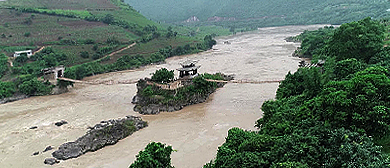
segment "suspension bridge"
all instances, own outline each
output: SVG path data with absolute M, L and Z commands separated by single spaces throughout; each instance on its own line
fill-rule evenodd
M 137 80 L 122 80 L 118 81 L 114 80 L 91 81 L 86 81 L 71 79 L 62 77 L 57 79 L 61 80 L 76 83 L 84 84 L 97 85 L 108 85 L 127 84 L 135 84 L 139 81 Z M 284 80 L 270 80 L 256 81 L 243 79 L 239 80 L 232 80 L 228 81 L 222 80 L 217 80 L 207 79 L 205 80 L 210 82 L 225 83 L 242 83 L 255 84 L 274 83 L 279 83 Z M 165 89 L 175 89 L 181 86 L 180 83 L 181 82 L 176 81 L 175 82 L 168 84 L 159 84 L 150 82 L 147 84 L 154 84 L 159 86 Z

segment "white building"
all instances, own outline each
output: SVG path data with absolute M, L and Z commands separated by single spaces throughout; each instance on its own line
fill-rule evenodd
M 26 50 L 24 51 L 15 51 L 14 55 L 13 56 L 13 57 L 17 57 L 21 55 L 21 54 L 25 54 L 23 53 L 27 54 L 28 59 L 32 54 L 32 50 Z

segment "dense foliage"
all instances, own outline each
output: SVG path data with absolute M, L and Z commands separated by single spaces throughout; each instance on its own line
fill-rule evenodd
M 0 82 L 0 99 L 3 98 L 9 97 L 13 95 L 16 91 L 15 86 L 15 84 L 11 82 Z
M 144 88 L 141 92 L 142 95 L 146 97 L 143 98 L 148 101 L 145 102 L 165 105 L 169 105 L 174 106 L 180 104 L 189 104 L 193 103 L 194 99 L 202 97 L 206 97 L 204 95 L 210 94 L 217 88 L 217 84 L 214 82 L 210 82 L 200 75 L 200 76 L 193 78 L 191 82 L 182 87 L 175 90 L 170 90 L 162 89 L 158 86 L 154 85 L 150 85 Z
M 203 42 L 197 43 L 195 45 L 191 45 L 177 46 L 175 49 L 171 46 L 159 49 L 160 51 L 146 55 L 135 54 L 133 55 L 125 55 L 121 57 L 111 64 L 104 64 L 100 63 L 105 60 L 97 60 L 93 62 L 90 62 L 74 66 L 66 69 L 65 73 L 65 77 L 75 79 L 81 79 L 87 76 L 109 72 L 121 70 L 133 69 L 136 68 L 153 63 L 157 63 L 162 62 L 167 58 L 174 56 L 187 54 L 194 53 L 207 50 L 217 43 L 210 35 L 206 35 Z M 157 81 L 160 82 L 168 82 L 166 81 Z
M 155 71 L 157 72 L 153 73 L 151 80 L 152 78 L 152 81 L 160 83 L 168 83 L 174 79 L 174 71 L 172 70 L 170 71 L 165 68 L 160 69 Z
M 334 34 L 328 43 L 326 50 L 326 55 L 336 57 L 337 61 L 343 60 L 349 58 L 355 58 L 364 62 L 368 63 L 371 58 L 383 47 L 384 43 L 383 41 L 385 37 L 384 35 L 385 29 L 384 25 L 378 23 L 378 21 L 371 20 L 370 18 L 366 18 L 359 21 L 341 25 L 338 29 L 335 30 Z
M 14 67 L 9 67 L 8 60 L 9 58 L 3 54 L 0 55 L 0 71 L 2 71 L 2 74 L 0 74 L 0 79 L 5 72 L 7 76 L 16 76 L 11 81 L 7 82 L 1 82 L 0 87 L 0 98 L 12 97 L 15 93 L 24 94 L 30 96 L 45 95 L 50 94 L 53 87 L 55 87 L 48 82 L 38 78 L 42 76 L 41 69 L 52 67 L 62 64 L 66 61 L 66 55 L 62 53 L 57 52 L 50 47 L 47 47 L 40 52 L 35 54 L 29 58 L 28 58 L 26 54 L 22 54 L 21 56 L 15 58 L 13 62 Z M 61 83 L 63 87 L 72 83 Z
M 0 54 L 0 78 L 3 76 L 6 71 L 8 71 L 9 67 L 8 69 L 8 64 L 7 60 L 8 62 L 8 57 L 4 54 Z
M 322 49 L 325 45 L 327 40 L 333 35 L 334 27 L 330 26 L 330 27 L 325 26 L 324 28 L 321 28 L 317 30 L 312 31 L 308 31 L 306 30 L 298 36 L 290 37 L 286 39 L 288 41 L 301 42 L 301 45 L 298 50 L 296 50 L 294 54 L 295 56 L 311 58 L 315 55 L 321 54 L 322 50 Z
M 313 51 L 318 51 L 315 56 L 326 60 L 325 67 L 300 68 L 297 72 L 287 74 L 285 79 L 280 85 L 277 91 L 276 100 L 266 101 L 262 106 L 264 116 L 256 122 L 257 131 L 246 131 L 236 128 L 230 129 L 225 144 L 219 147 L 216 159 L 205 165 L 206 168 L 229 167 L 361 167 L 387 167 L 387 155 L 383 153 L 381 145 L 388 146 L 390 130 L 390 82 L 388 70 L 382 66 L 388 67 L 387 61 L 380 58 L 389 58 L 388 48 L 383 48 L 383 26 L 378 22 L 367 18 L 360 21 L 344 24 L 331 33 L 317 34 L 325 29 L 312 32 L 304 32 L 307 36 L 301 35 L 303 41 L 309 39 L 314 44 L 322 44 L 309 47 Z M 312 34 L 320 36 L 327 38 L 314 38 Z
M 174 152 L 173 148 L 170 146 L 166 146 L 166 145 L 159 142 L 158 143 L 154 142 L 150 142 L 146 147 L 144 151 L 140 151 L 138 155 L 136 156 L 136 160 L 135 162 L 131 164 L 129 168 L 173 168 L 173 166 L 171 166 L 171 160 L 170 156 L 172 152 Z

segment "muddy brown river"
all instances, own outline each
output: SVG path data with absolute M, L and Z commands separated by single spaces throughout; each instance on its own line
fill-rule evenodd
M 149 126 L 120 141 L 116 145 L 108 146 L 95 152 L 91 152 L 74 159 L 70 159 L 53 166 L 43 165 L 44 159 L 50 157 L 54 150 L 42 153 L 45 148 L 50 145 L 57 149 L 59 145 L 69 141 L 73 141 L 84 134 L 89 126 L 93 126 L 103 120 L 118 118 L 128 115 L 140 115 L 132 110 L 134 106 L 131 101 L 136 92 L 136 84 L 98 85 L 76 84 L 68 93 L 59 95 L 36 97 L 0 105 L 0 167 L 4 168 L 43 167 L 88 167 L 127 168 L 135 159 L 135 155 L 149 143 L 153 141 L 165 143 L 172 146 L 177 151 L 172 154 L 172 164 L 178 168 L 197 168 L 201 167 L 215 157 L 218 148 L 224 141 L 228 130 L 233 127 L 238 127 L 248 130 L 254 130 L 255 121 L 262 116 L 261 106 L 264 101 L 274 98 L 278 83 L 258 84 L 244 84 L 230 83 L 219 89 L 204 103 L 186 107 L 180 111 L 168 113 L 166 112 L 151 116 L 142 116 L 149 124 Z M 258 81 L 283 79 L 287 72 L 297 70 L 300 59 L 290 56 L 299 44 L 283 41 L 286 37 L 298 34 L 307 29 L 315 29 L 322 26 L 315 25 L 311 26 L 295 26 L 264 28 L 257 31 L 238 35 L 218 38 L 213 50 L 193 55 L 169 58 L 165 64 L 148 66 L 138 70 L 126 71 L 98 75 L 84 79 L 89 81 L 106 80 L 134 80 L 147 77 L 156 70 L 162 68 L 175 69 L 179 67 L 179 63 L 188 59 L 195 60 L 201 65 L 200 72 L 234 74 L 237 80 L 246 79 Z M 60 127 L 55 126 L 54 123 L 65 119 L 69 123 Z M 39 155 L 33 156 L 32 153 L 39 151 Z M 232 44 L 222 44 L 227 40 Z M 37 126 L 37 129 L 28 129 L 33 126 Z

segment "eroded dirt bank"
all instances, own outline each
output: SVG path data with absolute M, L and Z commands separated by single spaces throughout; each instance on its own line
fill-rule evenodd
M 132 99 L 136 92 L 136 84 L 126 85 L 83 85 L 77 84 L 69 93 L 51 96 L 35 97 L 0 105 L 0 167 L 104 167 L 127 168 L 134 160 L 136 154 L 152 141 L 156 141 L 172 145 L 177 151 L 172 154 L 172 162 L 175 167 L 200 167 L 215 157 L 218 147 L 223 143 L 229 128 L 236 127 L 253 130 L 255 122 L 262 114 L 260 108 L 263 101 L 274 98 L 278 84 L 228 84 L 216 91 L 207 102 L 186 107 L 180 111 L 150 116 L 142 116 L 143 120 L 148 121 L 149 126 L 120 141 L 116 144 L 74 159 L 70 159 L 53 166 L 44 165 L 43 160 L 51 155 L 54 150 L 41 153 L 49 145 L 57 149 L 59 145 L 69 141 L 73 141 L 84 134 L 89 126 L 93 126 L 103 120 L 119 118 L 129 115 L 141 116 L 133 111 Z M 157 69 L 164 67 L 170 69 L 175 69 L 179 67 L 179 63 L 188 59 L 199 60 L 200 68 L 200 73 L 206 72 L 211 73 L 222 72 L 226 74 L 235 74 L 235 80 L 248 79 L 260 81 L 282 79 L 288 71 L 295 71 L 298 67 L 299 58 L 291 57 L 291 53 L 299 45 L 283 41 L 286 37 L 298 34 L 306 29 L 314 29 L 321 26 L 291 26 L 285 27 L 263 28 L 255 32 L 228 37 L 219 38 L 214 50 L 194 55 L 169 58 L 166 64 L 148 66 L 140 70 L 117 72 L 90 77 L 83 80 L 134 80 L 147 77 Z M 65 119 L 69 123 L 58 127 L 54 123 Z M 39 150 L 38 156 L 31 155 Z M 222 44 L 227 40 L 232 44 Z M 37 126 L 37 129 L 28 129 L 33 126 Z

